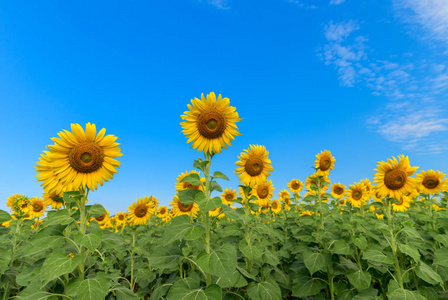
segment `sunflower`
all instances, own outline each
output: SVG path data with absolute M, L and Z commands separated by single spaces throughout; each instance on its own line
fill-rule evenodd
M 16 214 L 24 216 L 24 215 L 28 215 L 29 217 L 30 203 L 29 198 L 25 197 L 20 197 L 15 200 L 12 210 L 16 213 Z
M 212 210 L 209 211 L 209 216 L 211 217 L 215 217 L 219 215 L 221 213 L 222 209 L 223 208 L 219 207 L 217 208 L 216 208 Z
M 6 205 L 12 209 L 13 209 L 14 205 L 15 202 L 20 198 L 25 198 L 25 195 L 23 194 L 13 194 L 13 195 L 8 197 L 7 200 Z
M 183 215 L 187 215 L 191 216 L 196 217 L 197 214 L 199 210 L 197 203 L 187 204 L 185 204 L 179 201 L 178 197 L 177 195 L 173 197 L 173 202 L 170 203 L 171 208 L 172 206 L 172 211 L 174 211 L 175 216 Z
M 203 186 L 202 185 L 196 186 L 198 185 L 194 185 L 188 182 L 181 182 L 181 180 L 187 176 L 192 174 L 196 174 L 200 177 L 200 173 L 198 171 L 194 170 L 193 171 L 189 171 L 184 173 L 181 173 L 178 177 L 175 185 L 176 191 L 180 191 L 188 189 L 196 189 L 203 190 Z M 206 179 L 201 177 L 200 179 L 203 184 L 205 180 Z
M 185 121 L 180 123 L 182 127 L 188 143 L 193 141 L 191 148 L 195 148 L 198 152 L 211 153 L 221 153 L 223 148 L 227 149 L 227 146 L 231 146 L 231 142 L 237 136 L 241 135 L 237 130 L 236 122 L 241 121 L 234 107 L 229 106 L 230 102 L 228 98 L 223 98 L 220 94 L 216 100 L 216 93 L 212 92 L 205 97 L 201 93 L 201 100 L 196 98 L 191 100 L 191 105 L 187 103 L 188 110 L 180 117 Z
M 337 199 L 341 199 L 345 197 L 346 193 L 346 186 L 340 183 L 336 183 L 331 186 L 331 195 L 335 198 Z
M 238 157 L 240 160 L 235 163 L 238 167 L 233 171 L 238 175 L 240 182 L 247 186 L 253 187 L 261 184 L 267 181 L 267 178 L 273 170 L 270 159 L 268 157 L 269 153 L 264 146 L 254 145 L 250 145 L 249 149 L 245 149 L 246 153 L 242 151 L 241 156 Z
M 57 199 L 58 198 L 60 198 L 64 195 L 54 194 L 45 193 L 45 191 L 42 197 L 47 204 L 53 209 L 58 209 L 62 208 L 63 204 L 62 202 Z
M 95 221 L 100 225 L 100 228 L 106 228 L 110 222 L 110 215 L 107 209 L 105 214 L 102 214 L 98 217 L 94 217 L 90 218 L 89 223 L 90 225 L 90 222 Z
M 288 190 L 284 189 L 286 190 L 281 190 L 279 193 L 279 198 L 285 205 L 289 205 L 291 204 L 290 197 L 291 196 Z
M 43 216 L 44 212 L 46 212 L 46 209 L 48 205 L 43 198 L 39 199 L 38 197 L 34 197 L 30 199 L 28 214 L 33 218 L 38 218 Z
M 313 185 L 312 184 L 317 186 L 320 181 L 321 187 L 321 191 L 326 191 L 328 188 L 328 184 L 332 183 L 331 182 L 328 178 L 329 177 L 316 173 L 314 173 L 306 179 L 305 184 L 306 187 L 308 191 L 314 190 L 313 189 L 311 185 Z M 320 176 L 320 180 L 319 178 Z
M 393 210 L 395 211 L 399 211 L 403 212 L 408 210 L 408 209 L 411 205 L 412 201 L 413 200 L 408 197 L 403 195 L 400 199 L 396 199 L 400 202 L 398 204 L 396 203 L 392 203 Z
M 339 199 L 338 203 L 337 204 L 337 205 L 342 206 L 344 206 L 346 204 L 347 200 L 348 199 Z
M 297 193 L 303 190 L 303 184 L 300 180 L 296 179 L 292 179 L 287 185 L 291 192 L 293 193 Z
M 231 188 L 226 188 L 221 195 L 222 203 L 229 206 L 234 204 L 233 203 L 236 199 L 238 194 L 237 194 L 236 190 L 235 190 Z
M 380 191 L 382 191 L 376 187 L 371 190 L 371 196 L 375 201 L 376 202 L 383 202 L 384 196 L 382 196 Z
M 266 182 L 256 186 L 255 185 L 251 192 L 250 196 L 254 195 L 258 199 L 256 200 L 257 204 L 257 205 L 264 206 L 268 205 L 270 200 L 272 197 L 274 193 L 273 192 L 274 188 L 271 180 L 270 180 Z
M 37 227 L 44 221 L 42 220 L 36 220 L 36 222 L 30 227 L 33 229 L 37 229 Z
M 316 169 L 318 174 L 321 175 L 328 175 L 333 168 L 334 168 L 335 158 L 332 156 L 330 151 L 326 150 L 324 151 L 320 151 L 322 152 L 317 155 L 316 154 L 315 169 Z
M 394 157 L 386 162 L 379 162 L 375 171 L 379 171 L 374 176 L 374 183 L 377 183 L 377 187 L 382 195 L 397 199 L 401 199 L 401 196 L 406 193 L 411 193 L 414 188 L 415 182 L 415 178 L 411 177 L 418 168 L 419 167 L 411 167 L 409 163 L 409 157 L 402 155 L 398 156 L 398 160 Z
M 71 124 L 72 132 L 65 130 L 58 133 L 59 138 L 52 138 L 55 144 L 49 146 L 49 152 L 43 151 L 47 155 L 42 155 L 37 167 L 38 177 L 38 181 L 43 181 L 44 190 L 48 192 L 55 192 L 60 195 L 63 190 L 54 190 L 60 182 L 62 188 L 66 188 L 71 184 L 71 190 L 78 190 L 81 188 L 87 188 L 90 190 L 97 190 L 98 184 L 102 185 L 104 181 L 109 181 L 117 171 L 116 169 L 121 164 L 113 157 L 118 157 L 122 155 L 116 141 L 117 137 L 110 135 L 105 136 L 105 130 L 104 128 L 97 133 L 95 124 L 86 123 L 86 131 L 78 124 Z
M 162 220 L 166 222 L 170 220 L 170 218 L 169 211 L 167 206 L 161 206 L 157 211 L 157 216 L 162 219 Z
M 131 206 L 128 207 L 128 211 L 127 213 L 129 217 L 129 222 L 134 225 L 138 225 L 145 224 L 154 213 L 154 211 L 155 210 L 151 209 L 151 206 L 149 202 L 149 197 L 145 196 L 144 197 L 138 198 L 137 197 L 137 202 L 133 202 Z
M 301 216 L 310 216 L 314 214 L 314 212 L 309 210 L 304 210 L 306 211 L 302 211 L 300 215 Z
M 417 180 L 416 182 L 421 193 L 425 193 L 432 194 L 440 193 L 442 191 L 443 181 L 443 180 L 445 176 L 446 175 L 439 171 L 430 170 L 428 171 L 421 171 L 421 173 L 417 175 Z
M 127 217 L 126 213 L 121 212 L 117 213 L 114 217 L 114 221 L 115 219 L 116 224 L 120 226 L 126 224 L 127 222 Z
M 281 212 L 282 208 L 282 206 L 279 200 L 275 199 L 271 201 L 270 205 L 271 211 L 275 214 L 277 214 Z
M 365 180 L 361 180 L 360 183 L 364 184 L 366 188 L 367 193 L 370 195 L 371 195 L 373 188 L 373 186 L 369 179 L 363 179 Z
M 353 185 L 349 185 L 350 187 L 348 191 L 347 190 L 348 198 L 348 202 L 349 200 L 353 207 L 360 207 L 366 203 L 368 202 L 369 196 L 366 189 L 365 185 L 361 183 L 356 183 Z
M 151 210 L 157 210 L 159 203 L 159 202 L 152 194 L 149 198 L 148 202 L 150 206 Z

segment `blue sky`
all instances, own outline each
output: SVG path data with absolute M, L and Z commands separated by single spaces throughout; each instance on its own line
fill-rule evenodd
M 35 166 L 39 156 L 60 130 L 70 128 L 70 123 L 93 123 L 119 137 L 123 154 L 119 171 L 111 181 L 90 195 L 90 202 L 103 204 L 112 214 L 125 210 L 137 197 L 153 195 L 166 206 L 175 194 L 174 185 L 178 174 L 192 169 L 193 160 L 203 155 L 190 148 L 181 132 L 180 118 L 191 99 L 212 91 L 229 98 L 243 120 L 238 123 L 241 136 L 236 138 L 232 147 L 215 157 L 212 168 L 228 175 L 232 181 L 223 183 L 223 187 L 238 187 L 238 179 L 233 173 L 238 154 L 252 143 L 267 146 L 274 170 L 271 176 L 277 193 L 293 178 L 304 180 L 311 175 L 316 153 L 329 149 L 337 160 L 329 179 L 348 185 L 365 178 L 372 179 L 377 162 L 401 154 L 409 155 L 411 164 L 423 170 L 434 169 L 448 173 L 448 119 L 447 115 L 448 65 L 448 2 L 438 0 L 397 0 L 265 0 L 261 1 L 187 0 L 161 0 L 156 1 L 65 1 L 6 1 L 0 9 L 0 209 L 6 209 L 5 200 L 14 193 L 23 193 L 30 197 L 41 196 L 42 190 L 35 178 Z

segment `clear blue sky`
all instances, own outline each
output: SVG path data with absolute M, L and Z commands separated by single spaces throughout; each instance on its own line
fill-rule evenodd
M 149 1 L 2 1 L 0 14 L 0 209 L 6 209 L 5 201 L 12 193 L 23 193 L 30 197 L 41 196 L 42 191 L 35 178 L 35 166 L 39 156 L 59 130 L 70 129 L 70 123 L 93 123 L 119 137 L 123 154 L 121 167 L 113 180 L 90 195 L 90 202 L 103 204 L 112 214 L 125 210 L 137 197 L 153 195 L 166 206 L 175 194 L 174 185 L 178 174 L 192 169 L 193 159 L 203 156 L 189 147 L 181 131 L 181 116 L 191 99 L 212 91 L 227 97 L 243 119 L 238 125 L 242 136 L 236 138 L 232 147 L 215 158 L 212 168 L 224 172 L 232 179 L 222 187 L 238 187 L 238 179 L 233 173 L 238 154 L 252 144 L 266 145 L 275 170 L 271 176 L 277 193 L 293 178 L 304 180 L 311 174 L 316 153 L 328 149 L 337 159 L 329 179 L 348 185 L 365 178 L 372 179 L 377 162 L 401 154 L 409 155 L 411 164 L 448 173 L 448 119 L 447 115 L 448 59 L 448 3 L 431 0 L 425 6 L 418 0 L 263 0 L 201 0 L 160 0 Z

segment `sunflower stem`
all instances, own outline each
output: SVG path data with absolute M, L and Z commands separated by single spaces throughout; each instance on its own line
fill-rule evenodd
M 88 194 L 89 190 L 87 188 L 86 191 L 85 195 L 81 198 L 79 203 L 80 219 L 80 231 L 83 236 L 86 232 L 87 220 L 87 216 L 85 207 Z M 81 279 L 84 279 L 85 268 L 85 264 L 86 252 L 84 246 L 81 245 L 80 248 L 81 262 L 79 266 L 78 267 L 79 271 L 79 275 Z
M 403 279 L 401 273 L 400 267 L 397 255 L 397 244 L 396 244 L 394 231 L 395 231 L 393 216 L 393 212 L 391 210 L 391 200 L 389 197 L 388 201 L 387 210 L 388 223 L 391 227 L 389 231 L 390 232 L 391 242 L 390 242 L 395 262 L 395 270 L 397 273 L 398 281 L 399 285 L 403 290 Z
M 206 181 L 205 192 L 205 196 L 208 202 L 211 198 L 210 185 L 210 168 L 212 160 L 213 154 L 210 155 L 208 152 L 205 155 L 205 160 L 210 162 L 206 165 L 205 170 L 205 177 Z M 208 210 L 205 214 L 205 224 L 206 234 L 205 232 L 206 252 L 208 254 L 210 254 L 211 227 L 210 222 L 210 216 Z M 207 272 L 206 275 L 206 284 L 208 287 L 211 283 L 211 274 Z
M 132 240 L 131 257 L 131 272 L 130 287 L 133 292 L 134 290 L 134 257 L 135 239 L 136 231 L 134 226 L 133 231 Z

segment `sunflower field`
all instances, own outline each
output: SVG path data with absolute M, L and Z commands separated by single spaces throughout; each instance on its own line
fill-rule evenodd
M 191 100 L 180 124 L 188 143 L 202 155 L 193 162 L 193 169 L 180 174 L 175 185 L 176 194 L 169 206 L 161 206 L 155 196 L 142 196 L 130 205 L 126 211 L 111 216 L 104 206 L 89 203 L 89 194 L 113 178 L 120 165 L 118 158 L 122 155 L 116 135 L 106 135 L 106 129 L 97 130 L 95 124 L 71 124 L 71 131 L 61 130 L 40 157 L 36 165 L 37 177 L 43 188 L 42 197 L 28 197 L 22 194 L 11 195 L 6 202 L 11 211 L 0 211 L 0 299 L 93 299 L 174 299 L 257 299 L 448 299 L 448 183 L 443 172 L 431 170 L 420 171 L 403 155 L 379 162 L 374 170 L 372 183 L 367 179 L 347 186 L 329 180 L 336 161 L 329 150 L 321 151 L 312 165 L 315 172 L 303 181 L 293 178 L 286 189 L 274 194 L 274 183 L 268 179 L 273 170 L 267 149 L 261 145 L 249 145 L 238 158 L 234 172 L 241 184 L 237 190 L 225 186 L 228 176 L 213 168 L 213 157 L 229 147 L 236 136 L 240 136 L 236 123 L 242 120 L 227 98 L 212 93 Z

